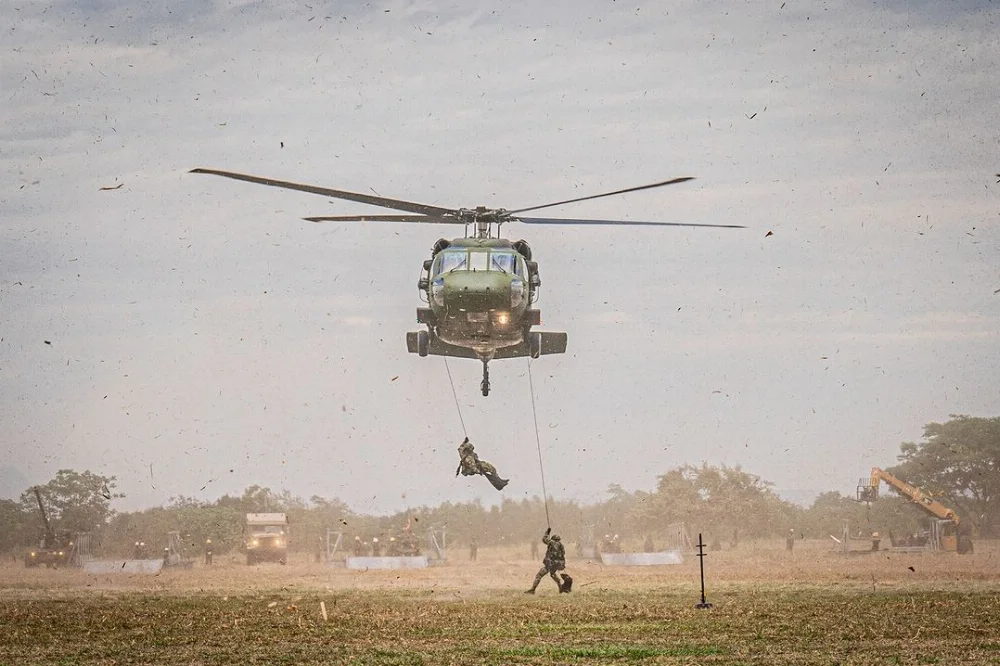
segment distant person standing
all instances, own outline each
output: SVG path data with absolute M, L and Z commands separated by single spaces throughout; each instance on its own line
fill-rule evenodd
M 538 543 L 534 538 L 531 542 L 531 560 L 537 560 L 539 555 L 538 552 Z
M 213 561 L 213 549 L 212 540 L 208 537 L 205 542 L 205 565 L 212 565 Z
M 794 529 L 790 529 L 788 534 L 786 538 L 786 551 L 792 551 L 794 547 L 794 542 L 795 538 L 794 533 Z
M 478 543 L 477 538 L 473 537 L 470 543 L 469 559 L 473 562 L 477 560 L 478 550 Z
M 651 535 L 647 535 L 644 544 L 644 552 L 651 553 L 655 552 L 655 547 L 654 542 Z

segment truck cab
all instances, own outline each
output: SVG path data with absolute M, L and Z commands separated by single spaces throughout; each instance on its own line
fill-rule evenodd
M 246 519 L 245 534 L 247 558 L 247 564 L 252 565 L 262 562 L 277 562 L 285 565 L 287 561 L 289 530 L 287 515 L 283 513 L 248 513 Z

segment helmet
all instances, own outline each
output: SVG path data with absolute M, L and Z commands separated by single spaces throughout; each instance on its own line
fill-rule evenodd
M 558 541 L 562 539 L 561 538 L 558 534 L 555 534 L 551 536 L 551 539 L 554 540 Z

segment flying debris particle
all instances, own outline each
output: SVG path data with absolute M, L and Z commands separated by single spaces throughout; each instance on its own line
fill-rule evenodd
M 282 140 L 280 143 L 280 148 L 284 149 L 284 143 Z
M 773 231 L 770 231 L 770 230 L 765 234 L 765 238 L 773 235 Z
M 110 491 L 107 486 L 107 484 L 104 484 L 101 491 L 101 495 L 107 500 L 110 500 L 112 497 Z
M 993 293 L 994 293 L 994 295 L 1000 294 L 1000 289 L 996 289 Z
M 915 568 L 913 566 L 909 566 L 907 567 L 911 572 L 915 572 Z
M 393 376 L 390 381 L 392 382 L 396 381 L 399 377 L 400 376 Z
M 52 342 L 48 340 L 44 340 L 44 343 L 51 346 L 52 344 Z
M 889 162 L 883 170 L 885 173 L 891 166 L 892 162 Z
M 784 9 L 787 3 L 785 2 L 783 2 L 780 8 L 780 9 Z
M 277 606 L 277 602 L 275 601 L 273 601 L 268 604 L 267 605 L 268 608 L 273 608 Z
M 107 191 L 116 190 L 122 187 L 124 183 L 119 183 L 118 185 L 114 186 L 103 186 L 98 189 L 101 191 Z
M 746 117 L 751 120 L 756 117 L 757 113 L 758 112 L 755 112 L 751 115 Z

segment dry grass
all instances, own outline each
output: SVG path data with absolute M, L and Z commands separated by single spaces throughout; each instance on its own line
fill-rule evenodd
M 153 664 L 337 663 L 394 664 L 467 663 L 770 663 L 833 664 L 1000 663 L 1000 547 L 978 543 L 975 556 L 878 554 L 846 557 L 830 553 L 827 543 L 800 543 L 790 555 L 776 543 L 711 554 L 706 562 L 712 610 L 698 610 L 697 562 L 692 558 L 680 567 L 612 568 L 569 560 L 577 585 L 572 595 L 558 595 L 548 579 L 533 598 L 522 593 L 538 566 L 522 553 L 480 550 L 480 561 L 469 566 L 458 552 L 450 565 L 415 571 L 352 572 L 305 562 L 247 568 L 238 559 L 157 575 L 88 575 L 75 570 L 28 570 L 10 565 L 0 568 L 0 664 L 52 663 Z M 322 619 L 320 601 L 326 604 L 328 621 Z

